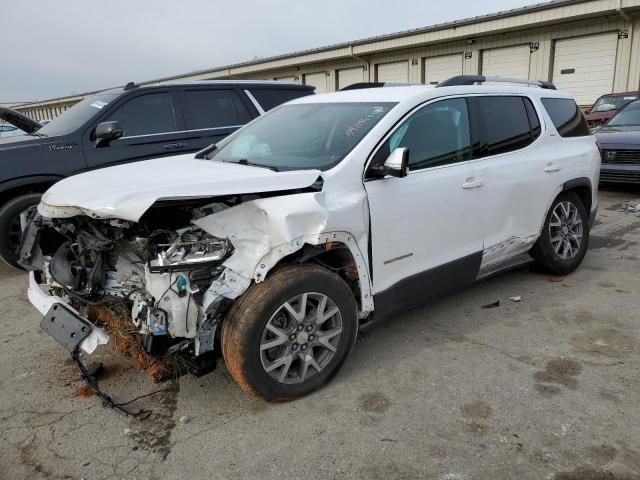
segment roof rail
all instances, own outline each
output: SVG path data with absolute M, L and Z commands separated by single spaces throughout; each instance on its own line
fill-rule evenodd
M 464 86 L 473 85 L 477 83 L 494 82 L 519 84 L 532 85 L 540 87 L 544 89 L 557 90 L 556 86 L 551 82 L 539 80 L 532 80 L 493 76 L 471 75 L 460 75 L 448 79 L 438 84 L 437 87 L 456 86 Z
M 401 83 L 389 82 L 362 82 L 358 83 L 355 83 L 342 88 L 338 91 L 345 91 L 363 89 L 373 88 L 394 87 L 411 86 L 420 85 L 424 86 L 424 84 Z
M 384 86 L 386 84 L 383 82 L 361 82 L 359 83 L 355 83 L 339 89 L 339 91 L 345 91 L 362 89 L 373 88 L 379 88 Z

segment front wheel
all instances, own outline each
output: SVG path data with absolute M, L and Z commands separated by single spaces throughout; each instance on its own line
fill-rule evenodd
M 547 216 L 540 236 L 531 252 L 539 268 L 546 272 L 558 275 L 565 275 L 571 273 L 580 265 L 587 251 L 589 236 L 588 213 L 580 197 L 575 192 L 566 192 L 560 194 L 553 202 Z
M 358 326 L 357 308 L 353 293 L 343 279 L 327 269 L 314 265 L 299 265 L 285 267 L 272 273 L 264 282 L 252 285 L 233 306 L 222 328 L 222 351 L 229 373 L 245 392 L 253 398 L 271 401 L 286 401 L 306 395 L 320 388 L 335 375 L 354 345 Z
M 6 264 L 19 269 L 23 268 L 18 263 L 19 251 L 22 235 L 28 224 L 35 214 L 39 202 L 42 195 L 41 193 L 30 193 L 13 198 L 8 201 L 0 210 L 0 257 Z

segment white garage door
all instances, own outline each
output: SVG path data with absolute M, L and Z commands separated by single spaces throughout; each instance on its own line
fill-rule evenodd
M 482 54 L 482 75 L 489 76 L 499 76 L 524 79 L 529 79 L 530 47 L 527 45 L 520 45 L 520 46 L 491 49 L 484 50 Z
M 618 39 L 616 33 L 607 33 L 568 39 L 556 40 L 555 47 L 553 81 L 558 88 L 572 94 L 579 105 L 591 105 L 600 95 L 612 92 L 613 88 Z
M 361 66 L 356 68 L 344 69 L 337 71 L 338 84 L 338 89 L 341 89 L 347 86 L 351 85 L 355 83 L 360 83 L 364 81 L 364 70 Z
M 325 72 L 320 73 L 306 74 L 304 77 L 304 81 L 305 85 L 310 85 L 316 87 L 315 93 L 318 94 L 326 93 L 328 90 L 328 78 Z
M 399 62 L 380 64 L 377 65 L 376 82 L 402 83 L 408 83 L 409 71 L 408 61 L 402 61 L 404 62 Z
M 274 80 L 279 81 L 286 82 L 295 83 L 295 77 L 293 76 L 289 76 L 287 77 L 282 77 L 274 78 Z
M 447 55 L 429 58 L 424 58 L 424 65 L 425 77 L 424 82 L 427 84 L 437 84 L 449 78 L 462 74 L 462 68 L 463 58 L 461 53 L 457 54 Z

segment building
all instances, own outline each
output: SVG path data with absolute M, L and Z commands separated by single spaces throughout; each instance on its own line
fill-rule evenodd
M 437 83 L 452 76 L 462 74 L 478 74 L 549 80 L 574 96 L 580 105 L 589 107 L 600 94 L 640 89 L 640 0 L 557 0 L 483 16 L 253 61 L 142 82 L 148 84 L 172 80 L 233 79 L 274 79 L 315 85 L 318 93 L 334 91 L 356 82 L 388 82 Z M 54 117 L 91 93 L 21 105 L 14 107 L 39 120 Z

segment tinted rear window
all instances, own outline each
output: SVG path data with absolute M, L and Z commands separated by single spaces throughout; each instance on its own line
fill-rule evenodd
M 253 89 L 255 90 L 250 90 L 252 94 L 265 111 L 267 111 L 291 100 L 303 97 L 312 94 L 312 91 L 306 90 L 267 89 Z
M 484 139 L 486 154 L 490 156 L 510 152 L 524 148 L 533 142 L 533 138 L 525 105 L 522 97 L 514 96 L 496 97 L 490 96 L 477 98 L 477 104 L 479 108 L 480 121 L 484 127 L 485 138 Z
M 591 134 L 583 114 L 574 101 L 570 99 L 556 98 L 545 98 L 542 102 L 557 130 L 562 137 L 573 137 L 586 136 Z
M 219 90 L 188 90 L 184 92 L 184 103 L 187 114 L 186 120 L 188 130 L 235 126 L 245 124 L 251 119 L 250 115 L 235 91 L 218 89 Z

